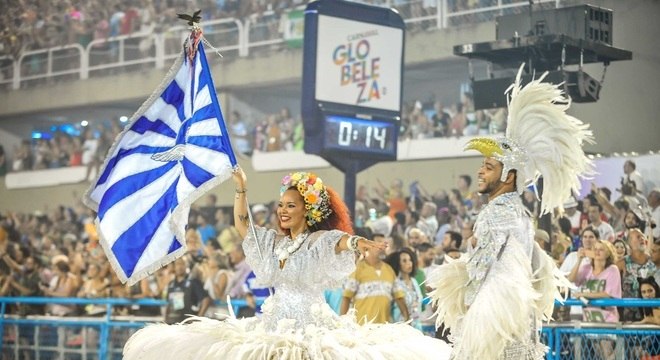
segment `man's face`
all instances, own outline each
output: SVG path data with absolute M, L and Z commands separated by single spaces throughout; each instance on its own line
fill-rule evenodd
M 460 258 L 461 254 L 461 252 L 454 250 L 449 252 L 448 251 L 447 256 L 448 256 L 453 259 L 457 259 Z
M 370 249 L 366 252 L 365 257 L 369 257 L 373 259 L 378 259 L 382 258 L 382 255 L 384 255 L 384 251 L 379 249 L 371 248 L 373 249 Z M 386 241 L 385 237 L 383 236 L 373 236 L 373 241 L 377 243 L 385 243 Z
M 185 260 L 181 259 L 179 259 L 175 261 L 174 266 L 175 275 L 179 277 L 185 276 L 187 271 L 187 268 Z
M 652 260 L 655 264 L 660 263 L 660 245 L 654 243 L 654 244 L 651 245 L 651 251 L 650 249 Z
M 244 258 L 242 251 L 236 248 L 230 252 L 229 255 L 229 259 L 232 266 L 234 266 L 240 263 Z
M 629 232 L 629 238 L 628 236 L 629 245 L 632 251 L 645 252 L 647 247 L 647 243 L 646 239 L 639 230 L 636 229 Z
M 649 205 L 653 208 L 655 208 L 660 205 L 660 192 L 653 190 L 648 196 L 648 201 Z M 660 226 L 660 224 L 656 224 L 659 226 Z
M 432 263 L 435 258 L 435 251 L 433 248 L 429 248 L 428 250 L 424 252 L 420 252 L 419 255 L 420 262 L 423 264 L 428 264 Z
M 626 161 L 624 164 L 624 168 L 623 166 L 624 172 L 625 174 L 629 174 L 633 172 L 633 170 L 632 166 L 630 162 Z
M 35 262 L 33 258 L 32 257 L 28 257 L 25 261 L 25 266 L 26 270 L 28 273 L 32 272 L 35 268 Z
M 449 248 L 452 246 L 451 241 L 452 241 L 451 236 L 450 234 L 446 233 L 445 232 L 442 243 L 442 248 L 445 249 Z
M 495 191 L 501 184 L 502 163 L 493 158 L 489 157 L 485 158 L 477 174 L 478 178 L 477 187 L 479 193 L 489 194 Z
M 598 207 L 599 206 L 590 206 L 588 212 L 588 218 L 590 223 L 599 223 L 600 219 L 600 211 Z

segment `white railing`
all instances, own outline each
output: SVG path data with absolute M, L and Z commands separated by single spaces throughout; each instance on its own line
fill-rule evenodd
M 49 79 L 66 75 L 81 79 L 113 71 L 149 67 L 164 68 L 167 61 L 179 56 L 182 43 L 190 30 L 185 26 L 174 26 L 163 32 L 136 33 L 92 41 L 85 48 L 77 44 L 24 52 L 18 60 L 14 61 L 8 56 L 0 56 L 0 85 L 10 85 L 12 89 L 18 89 L 30 80 Z M 492 0 L 493 5 L 469 9 L 451 9 L 457 0 L 435 0 L 435 4 L 422 0 L 383 0 L 370 2 L 385 7 L 398 7 L 407 25 L 411 30 L 420 29 L 443 29 L 461 24 L 492 20 L 497 15 L 512 11 L 522 11 L 530 5 L 528 0 Z M 280 31 L 280 19 L 273 11 L 267 11 L 259 17 L 255 15 L 242 20 L 232 18 L 207 21 L 203 24 L 204 36 L 214 48 L 206 51 L 217 51 L 226 56 L 246 57 L 253 49 L 278 47 L 286 43 L 285 35 Z M 561 0 L 535 0 L 535 6 L 541 5 L 559 7 Z M 7 60 L 12 60 L 9 66 Z

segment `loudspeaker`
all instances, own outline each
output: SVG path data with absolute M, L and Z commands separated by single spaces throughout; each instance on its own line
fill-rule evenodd
M 533 11 L 531 15 L 527 12 L 496 17 L 496 40 L 504 40 L 513 39 L 517 33 L 519 37 L 531 35 L 539 36 L 546 35 L 557 35 L 562 34 L 577 39 L 590 40 L 612 45 L 613 19 L 613 12 L 609 9 L 588 5 L 580 5 L 570 7 Z
M 549 82 L 555 84 L 559 84 L 563 83 L 563 90 L 574 102 L 581 103 L 594 102 L 598 100 L 601 87 L 601 83 L 583 71 L 552 71 L 544 78 L 544 82 Z M 504 77 L 484 80 L 476 80 L 472 82 L 472 87 L 474 98 L 474 110 L 504 107 L 508 106 L 505 92 L 511 84 L 515 81 L 515 77 Z M 521 80 L 522 84 L 527 84 L 532 80 L 532 75 L 523 75 Z

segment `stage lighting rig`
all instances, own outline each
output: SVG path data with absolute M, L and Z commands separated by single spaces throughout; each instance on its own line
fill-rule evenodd
M 632 52 L 612 46 L 613 32 L 613 12 L 608 9 L 587 5 L 582 5 L 564 8 L 534 11 L 530 1 L 530 12 L 526 14 L 505 15 L 497 18 L 496 41 L 458 45 L 454 47 L 454 55 L 489 61 L 487 79 L 475 80 L 470 61 L 470 68 L 475 110 L 506 106 L 505 90 L 514 80 L 512 76 L 494 76 L 493 67 L 501 73 L 515 74 L 521 63 L 525 63 L 526 75 L 522 82 L 528 82 L 533 76 L 537 77 L 545 71 L 549 72 L 546 81 L 554 83 L 564 83 L 564 89 L 574 102 L 594 102 L 598 100 L 607 67 L 613 61 L 632 60 Z M 604 63 L 604 69 L 600 80 L 594 78 L 583 71 L 583 64 Z M 577 65 L 577 70 L 567 70 L 566 66 Z

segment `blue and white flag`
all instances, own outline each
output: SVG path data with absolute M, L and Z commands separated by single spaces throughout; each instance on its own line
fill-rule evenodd
M 96 223 L 101 244 L 121 281 L 133 284 L 186 252 L 185 231 L 188 220 L 190 205 L 207 191 L 229 178 L 236 161 L 229 139 L 201 41 L 192 62 L 184 51 L 159 87 L 133 116 L 110 150 L 97 178 L 85 195 L 84 202 L 98 213 Z

